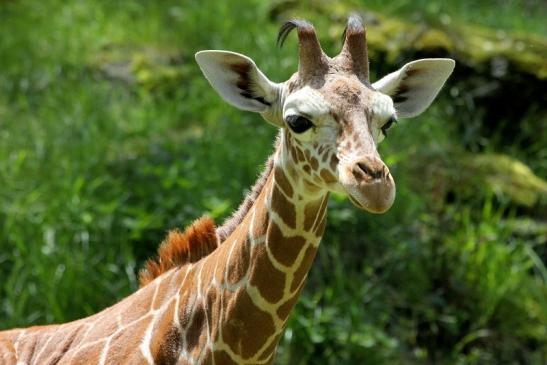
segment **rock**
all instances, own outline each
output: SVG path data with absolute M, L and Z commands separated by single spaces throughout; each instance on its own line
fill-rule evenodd
M 527 207 L 533 207 L 539 203 L 543 204 L 547 203 L 547 182 L 534 174 L 530 168 L 521 162 L 509 156 L 500 154 L 480 154 L 468 156 L 463 162 L 462 171 L 467 171 L 468 177 L 474 179 L 479 185 L 475 187 L 480 189 L 482 184 L 493 190 L 497 195 L 501 195 L 507 197 L 515 204 Z

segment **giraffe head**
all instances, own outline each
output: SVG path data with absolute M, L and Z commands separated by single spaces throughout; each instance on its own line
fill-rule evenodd
M 304 177 L 304 181 L 321 189 L 345 193 L 356 206 L 374 213 L 381 213 L 390 209 L 395 197 L 395 184 L 392 176 L 377 150 L 378 144 L 385 138 L 387 130 L 400 118 L 413 117 L 423 112 L 431 103 L 454 68 L 454 61 L 450 59 L 422 59 L 408 63 L 398 70 L 371 84 L 369 80 L 369 72 L 365 29 L 357 16 L 350 16 L 345 31 L 343 48 L 335 58 L 328 57 L 322 50 L 312 25 L 304 21 L 292 20 L 282 26 L 277 40 L 281 45 L 291 30 L 297 29 L 299 41 L 299 69 L 288 81 L 281 83 L 271 82 L 257 67 L 253 60 L 243 55 L 226 51 L 201 51 L 196 54 L 196 59 L 202 71 L 211 84 L 226 101 L 241 109 L 260 113 L 269 122 L 283 129 L 282 141 L 287 150 L 284 164 Z

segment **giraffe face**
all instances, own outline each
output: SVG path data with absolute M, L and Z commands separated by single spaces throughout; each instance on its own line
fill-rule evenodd
M 423 59 L 408 63 L 398 70 L 370 85 L 365 29 L 357 16 L 349 16 L 342 51 L 332 59 L 322 51 L 313 26 L 305 21 L 293 20 L 286 23 L 281 27 L 278 40 L 281 44 L 291 29 L 297 29 L 299 40 L 299 71 L 284 83 L 272 83 L 247 56 L 227 51 L 201 51 L 196 54 L 196 59 L 205 76 L 221 96 L 229 103 L 241 109 L 260 113 L 267 121 L 283 129 L 283 140 L 293 169 L 311 183 L 320 188 L 345 193 L 357 207 L 376 213 L 385 212 L 392 205 L 395 195 L 395 185 L 389 170 L 377 153 L 377 146 L 385 136 L 385 132 L 397 118 L 417 116 L 429 106 L 453 70 L 456 63 L 450 59 Z
M 302 84 L 296 73 L 285 85 L 283 105 L 281 114 L 290 155 L 295 167 L 307 180 L 328 190 L 346 194 L 357 207 L 375 213 L 385 212 L 392 205 L 395 195 L 395 184 L 387 166 L 382 161 L 377 151 L 377 145 L 384 139 L 386 129 L 395 121 L 396 113 L 392 99 L 388 96 L 366 85 L 353 75 L 331 73 L 312 80 L 297 89 L 295 85 Z

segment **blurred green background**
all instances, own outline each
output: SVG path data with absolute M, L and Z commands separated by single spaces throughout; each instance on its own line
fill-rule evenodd
M 358 10 L 367 22 L 373 80 L 418 57 L 447 56 L 457 59 L 457 69 L 431 108 L 419 118 L 400 122 L 379 149 L 397 181 L 398 193 L 394 206 L 385 216 L 368 215 L 337 196 L 330 199 L 328 228 L 303 295 L 292 316 L 278 351 L 276 364 L 547 364 L 547 60 L 547 5 L 542 0 L 458 1 L 393 0 L 343 1 L 117 1 L 0 1 L 0 329 L 72 320 L 95 313 L 137 289 L 137 272 L 170 228 L 183 227 L 206 212 L 220 221 L 235 209 L 271 151 L 276 131 L 257 115 L 238 111 L 221 101 L 202 76 L 192 56 L 201 49 L 228 49 L 249 55 L 273 81 L 285 81 L 297 68 L 296 36 L 290 36 L 283 49 L 275 48 L 276 31 L 283 20 L 296 16 L 313 21 L 326 53 L 337 54 L 347 14 Z

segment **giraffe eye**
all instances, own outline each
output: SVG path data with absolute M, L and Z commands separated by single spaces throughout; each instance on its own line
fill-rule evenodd
M 391 117 L 381 128 L 382 134 L 385 136 L 387 136 L 387 131 L 391 126 L 397 122 L 395 118 L 396 117 Z
M 302 133 L 314 126 L 312 122 L 308 119 L 302 116 L 298 115 L 290 115 L 286 117 L 286 121 L 288 125 L 291 129 L 294 132 L 298 134 Z

